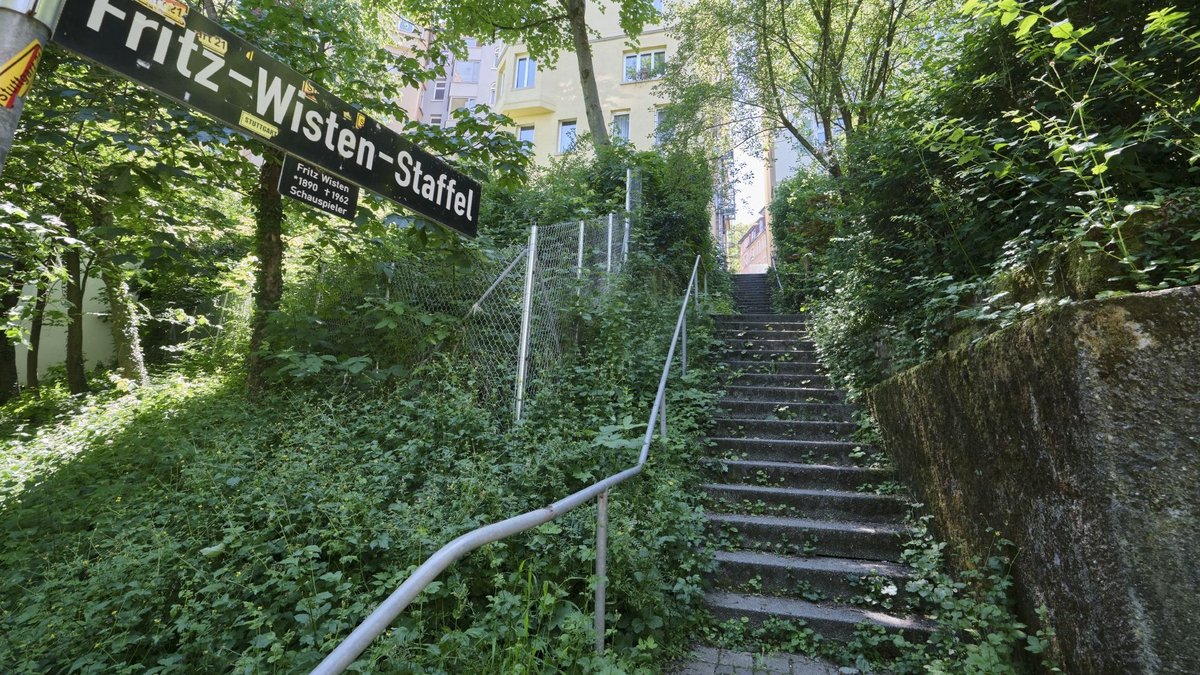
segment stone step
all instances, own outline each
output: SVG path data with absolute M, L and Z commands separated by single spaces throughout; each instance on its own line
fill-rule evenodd
M 798 387 L 732 384 L 724 386 L 726 399 L 742 401 L 768 401 L 786 403 L 842 403 L 844 399 L 844 391 L 830 388 L 800 386 Z M 743 375 L 739 380 L 745 377 L 756 377 L 749 375 Z
M 864 595 L 870 593 L 870 587 L 864 582 L 871 577 L 883 577 L 882 584 L 894 586 L 896 597 L 902 596 L 902 590 L 912 571 L 909 567 L 894 562 L 853 560 L 844 558 L 808 557 L 740 550 L 714 552 L 714 559 L 717 564 L 716 576 L 720 588 L 783 597 L 799 597 L 814 601 L 846 601 L 857 595 Z
M 779 326 L 783 324 L 797 324 L 802 325 L 806 324 L 807 314 L 787 314 L 763 313 L 756 315 L 735 314 L 731 315 L 712 315 L 715 322 L 719 324 L 726 323 L 750 323 L 767 324 Z
M 716 459 L 708 462 L 719 473 L 720 482 L 734 484 L 750 484 L 780 487 L 856 491 L 864 486 L 877 484 L 891 478 L 890 471 L 835 464 L 806 463 L 752 459 L 742 460 Z
M 898 616 L 879 611 L 845 607 L 827 606 L 796 599 L 752 596 L 728 592 L 715 591 L 706 594 L 705 601 L 717 621 L 748 619 L 749 625 L 756 626 L 771 618 L 802 622 L 824 637 L 832 640 L 847 641 L 853 638 L 856 626 L 861 623 L 872 623 L 882 626 L 889 632 L 898 632 L 913 640 L 922 640 L 932 632 L 934 625 L 931 621 L 918 617 Z
M 749 370 L 730 374 L 724 373 L 720 374 L 729 382 L 727 389 L 734 386 L 746 388 L 783 390 L 788 389 L 808 389 L 838 391 L 831 388 L 828 376 L 822 373 L 778 373 L 756 372 Z
M 854 423 L 843 422 L 774 420 L 733 417 L 714 418 L 713 434 L 720 436 L 729 437 L 784 439 L 825 441 L 842 440 L 849 440 L 849 436 L 858 429 Z
M 906 528 L 896 525 L 863 522 L 818 520 L 792 517 L 715 513 L 708 513 L 706 517 L 710 533 L 721 542 L 744 549 L 802 553 L 867 560 L 895 561 L 899 559 L 909 535 Z
M 746 372 L 797 375 L 826 375 L 826 370 L 822 364 L 815 362 L 751 360 L 742 360 L 732 359 L 723 362 L 727 370 L 735 373 Z
M 897 523 L 902 517 L 906 506 L 905 501 L 889 495 L 878 495 L 848 491 L 821 490 L 722 483 L 711 483 L 701 486 L 705 493 L 719 505 L 715 510 L 723 512 L 746 513 L 755 513 L 759 515 L 791 515 L 797 517 L 817 519 L 845 519 L 857 521 Z
M 666 672 L 670 675 L 840 675 L 840 669 L 831 663 L 815 659 L 804 655 L 774 652 L 767 654 L 757 652 L 739 651 L 696 645 L 685 659 L 668 667 Z
M 849 456 L 859 450 L 869 452 L 871 447 L 851 442 L 839 441 L 819 441 L 776 439 L 763 439 L 724 437 L 711 437 L 717 454 L 732 454 L 752 460 L 837 463 L 851 464 L 854 459 Z
M 738 339 L 754 340 L 765 339 L 798 340 L 809 340 L 809 335 L 806 331 L 794 330 L 739 330 L 722 328 L 714 330 L 714 335 L 718 338 L 726 341 Z
M 854 406 L 844 404 L 824 402 L 769 401 L 725 398 L 719 401 L 720 409 L 733 417 L 769 420 L 796 420 L 842 422 L 851 422 Z M 763 394 L 771 394 L 773 390 L 763 390 Z
M 771 338 L 759 339 L 737 338 L 726 338 L 722 340 L 725 349 L 748 349 L 774 351 L 787 351 L 813 353 L 817 351 L 815 344 L 809 340 L 801 339 L 783 339 Z
M 807 332 L 807 325 L 799 322 L 763 321 L 746 320 L 742 321 L 734 320 L 730 321 L 718 321 L 713 323 L 716 330 L 735 331 L 749 330 L 758 331 L 803 332 Z
M 725 347 L 720 350 L 723 360 L 744 361 L 798 362 L 814 365 L 820 365 L 816 358 L 815 349 L 775 349 L 753 348 Z

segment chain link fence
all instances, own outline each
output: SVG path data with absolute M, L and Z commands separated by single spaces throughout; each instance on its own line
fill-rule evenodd
M 464 318 L 456 356 L 470 364 L 480 404 L 494 411 L 500 419 L 520 419 L 529 400 L 560 360 L 570 338 L 564 318 L 570 311 L 599 303 L 627 262 L 630 238 L 630 220 L 624 211 L 569 223 L 531 227 L 527 243 L 486 252 L 487 259 L 466 269 L 446 271 L 415 260 L 397 269 L 391 286 L 402 301 L 426 311 Z

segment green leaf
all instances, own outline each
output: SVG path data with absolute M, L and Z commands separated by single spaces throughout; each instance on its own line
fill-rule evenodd
M 1028 35 L 1040 16 L 1036 14 L 1030 14 L 1023 19 L 1018 26 L 1015 33 L 1016 37 L 1020 38 Z

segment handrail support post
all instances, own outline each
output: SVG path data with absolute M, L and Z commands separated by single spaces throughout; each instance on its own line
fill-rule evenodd
M 608 519 L 608 503 L 609 491 L 605 490 L 597 498 L 596 545 L 596 567 L 595 612 L 594 624 L 595 630 L 595 647 L 597 655 L 603 655 L 605 648 L 605 637 L 607 569 L 607 541 Z

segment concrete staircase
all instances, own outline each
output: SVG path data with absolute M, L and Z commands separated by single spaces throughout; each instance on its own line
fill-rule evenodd
M 701 487 L 709 498 L 708 520 L 717 566 L 706 601 L 717 621 L 746 618 L 752 626 L 771 618 L 802 622 L 827 639 L 851 639 L 858 623 L 869 622 L 918 637 L 932 628 L 925 620 L 854 606 L 852 596 L 868 594 L 868 586 L 896 589 L 902 595 L 909 569 L 897 562 L 906 534 L 901 523 L 905 507 L 902 499 L 859 490 L 890 479 L 885 471 L 855 465 L 860 446 L 852 441 L 852 407 L 844 403 L 844 393 L 833 389 L 807 335 L 804 315 L 771 314 L 765 275 L 736 275 L 735 305 L 740 314 L 714 316 L 729 372 L 720 416 L 713 426 L 714 456 L 709 459 L 709 481 Z M 707 666 L 695 657 L 680 673 L 707 673 Z M 815 665 L 813 671 L 795 670 L 790 672 L 828 672 Z M 753 672 L 736 669 L 710 672 Z

